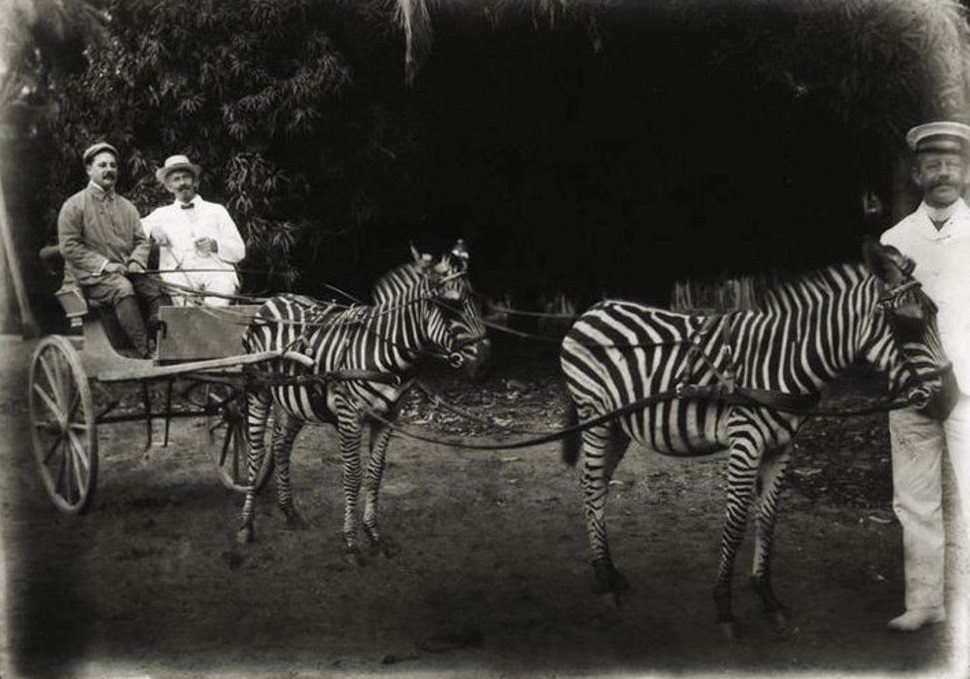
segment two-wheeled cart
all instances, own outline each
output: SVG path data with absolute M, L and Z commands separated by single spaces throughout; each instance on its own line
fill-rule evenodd
M 109 338 L 111 319 L 89 308 L 78 287 L 65 284 L 56 294 L 73 328 L 81 328 L 81 335 L 48 335 L 41 339 L 33 354 L 29 368 L 28 399 L 34 457 L 50 501 L 62 512 L 76 514 L 87 510 L 95 493 L 99 468 L 98 428 L 107 424 L 145 420 L 148 445 L 152 443 L 153 422 L 164 421 L 164 444 L 168 443 L 169 421 L 174 418 L 206 417 L 209 436 L 208 446 L 220 479 L 225 487 L 241 492 L 248 489 L 247 466 L 248 447 L 245 418 L 245 368 L 274 360 L 296 360 L 304 364 L 310 359 L 298 354 L 272 352 L 246 353 L 241 342 L 246 326 L 260 305 L 234 305 L 226 307 L 173 306 L 160 309 L 162 328 L 157 338 L 157 356 L 151 360 L 126 356 Z M 150 383 L 165 384 L 164 408 L 153 410 Z M 263 487 L 272 467 L 272 457 L 266 455 L 254 481 L 257 488 Z M 119 407 L 132 390 L 131 385 L 141 386 L 141 408 Z M 60 259 L 59 250 L 54 246 L 42 250 L 42 257 L 49 262 Z M 178 382 L 177 408 L 173 408 L 173 385 Z

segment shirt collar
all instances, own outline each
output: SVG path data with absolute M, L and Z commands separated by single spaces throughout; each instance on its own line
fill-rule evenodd
M 180 209 L 182 205 L 186 205 L 191 204 L 197 209 L 204 201 L 201 196 L 197 193 L 189 203 L 183 203 L 179 200 L 177 198 L 173 201 L 172 206 L 178 209 Z
M 113 188 L 105 189 L 92 180 L 90 180 L 87 188 L 94 197 L 99 200 L 104 200 L 112 198 L 115 196 L 115 192 Z
M 970 216 L 970 208 L 963 199 L 961 197 L 951 205 L 944 208 L 934 208 L 922 201 L 917 211 L 922 215 L 923 235 L 932 240 L 941 240 L 950 237 L 955 229 Z M 933 220 L 945 220 L 944 225 L 938 230 L 933 223 Z

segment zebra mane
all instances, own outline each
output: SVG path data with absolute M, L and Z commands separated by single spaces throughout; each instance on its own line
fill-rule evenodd
M 790 301 L 804 299 L 806 289 L 810 288 L 817 293 L 821 292 L 825 297 L 834 297 L 859 284 L 873 275 L 863 263 L 841 263 L 784 278 L 777 278 L 761 290 L 757 295 L 757 308 L 768 310 L 787 307 Z
M 377 304 L 388 301 L 398 296 L 403 288 L 411 289 L 417 286 L 421 279 L 421 273 L 417 264 L 413 262 L 407 262 L 392 269 L 380 277 L 371 287 L 371 304 Z

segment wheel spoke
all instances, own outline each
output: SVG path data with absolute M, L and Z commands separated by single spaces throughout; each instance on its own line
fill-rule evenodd
M 59 436 L 55 436 L 52 444 L 47 452 L 43 458 L 43 464 L 47 465 L 54 454 L 60 446 L 64 440 Z
M 67 413 L 66 415 L 67 421 L 72 423 L 73 418 L 78 406 L 81 402 L 81 394 L 79 390 L 75 390 L 70 404 L 67 409 Z
M 64 455 L 60 456 L 60 462 L 55 487 L 57 494 L 63 497 L 67 497 L 62 490 L 65 488 L 67 474 L 66 473 L 70 455 L 65 453 Z
M 240 477 L 240 444 L 239 433 L 238 428 L 234 427 L 232 428 L 233 442 L 232 448 L 233 462 L 232 477 L 234 481 L 238 481 Z
M 223 440 L 223 443 L 219 460 L 219 466 L 221 467 L 225 465 L 227 455 L 228 451 L 232 438 L 232 430 L 228 428 L 226 434 Z
M 42 369 L 45 375 L 49 386 L 53 393 L 55 398 L 61 391 L 61 383 L 57 370 L 53 370 L 49 364 L 45 354 L 41 354 L 39 357 Z M 48 352 L 48 355 L 56 357 L 59 354 Z M 51 361 L 56 361 L 56 358 L 52 358 Z
M 85 480 L 85 471 L 78 462 L 85 463 L 83 453 L 76 450 L 74 452 L 74 458 L 72 466 L 74 473 L 76 485 L 77 486 L 79 498 L 82 490 L 86 485 Z
M 69 448 L 65 452 L 65 458 L 67 462 L 66 481 L 66 487 L 69 492 L 67 499 L 72 502 L 76 494 L 75 483 L 75 471 L 76 465 L 73 453 Z
M 80 463 L 85 473 L 90 472 L 90 462 L 87 451 L 82 443 L 74 432 L 69 432 L 69 437 L 74 455 L 75 455 L 75 461 Z
M 40 397 L 50 412 L 56 416 L 62 415 L 60 404 L 55 401 L 55 397 L 53 397 L 43 390 L 39 384 L 35 383 L 34 386 L 34 390 Z
M 65 357 L 62 353 L 58 352 L 54 354 L 55 358 L 55 366 L 54 375 L 57 381 L 57 390 L 55 394 L 58 398 L 58 402 L 62 409 L 66 409 L 69 397 L 71 391 L 72 377 L 70 365 L 66 362 Z

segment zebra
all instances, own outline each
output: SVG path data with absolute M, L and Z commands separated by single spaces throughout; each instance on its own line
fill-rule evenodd
M 574 323 L 561 344 L 560 360 L 569 393 L 571 418 L 586 421 L 683 384 L 716 386 L 729 380 L 764 393 L 813 394 L 859 358 L 888 376 L 893 392 L 904 389 L 926 402 L 932 394 L 953 390 L 954 383 L 938 337 L 935 307 L 911 276 L 912 262 L 893 249 L 867 238 L 863 246 L 864 264 L 829 266 L 769 289 L 760 310 L 733 312 L 703 319 L 623 301 L 603 301 L 593 306 Z M 756 499 L 756 538 L 750 581 L 768 613 L 782 629 L 789 614 L 775 596 L 771 586 L 770 563 L 776 507 L 791 443 L 805 416 L 744 401 L 705 397 L 695 390 L 693 397 L 664 399 L 589 428 L 563 441 L 563 460 L 573 466 L 584 453 L 580 481 L 593 566 L 594 592 L 616 594 L 629 586 L 625 577 L 616 570 L 610 557 L 605 519 L 609 481 L 632 440 L 663 454 L 690 457 L 728 449 L 726 509 L 714 595 L 720 628 L 728 637 L 735 635 L 731 586 L 735 558 L 745 531 L 749 504 Z
M 290 529 L 305 529 L 306 523 L 295 507 L 289 483 L 289 459 L 294 441 L 306 422 L 335 424 L 343 462 L 344 519 L 342 532 L 346 557 L 351 563 L 360 564 L 357 506 L 362 483 L 364 490 L 363 528 L 373 552 L 393 556 L 399 550 L 395 543 L 382 535 L 378 526 L 378 497 L 391 429 L 367 416 L 372 413 L 393 419 L 398 400 L 407 388 L 401 377 L 414 372 L 421 357 L 438 357 L 473 376 L 487 360 L 491 347 L 477 306 L 468 301 L 472 294 L 468 280 L 469 254 L 461 240 L 436 263 L 412 249 L 412 261 L 385 275 L 375 287 L 376 304 L 345 309 L 324 305 L 297 295 L 280 295 L 269 300 L 259 309 L 243 341 L 247 351 L 299 350 L 312 359 L 312 367 L 280 362 L 263 388 L 251 388 L 247 395 L 248 470 L 251 489 L 246 494 L 236 541 L 246 543 L 254 540 L 255 475 L 265 453 L 264 437 L 272 406 L 275 402 L 271 443 L 277 475 L 277 502 Z M 367 423 L 370 429 L 370 456 L 364 476 L 361 470 L 361 438 Z M 361 377 L 345 380 L 326 380 L 328 373 L 354 371 Z

